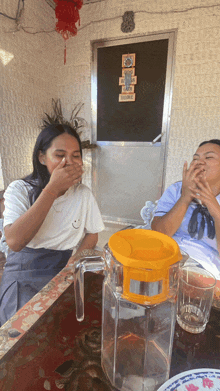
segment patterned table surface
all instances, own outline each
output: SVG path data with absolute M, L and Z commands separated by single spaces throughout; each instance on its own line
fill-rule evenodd
M 0 391 L 37 391 L 41 389 L 58 391 L 58 389 L 82 391 L 92 390 L 103 391 L 113 390 L 101 369 L 101 347 L 100 343 L 101 337 L 101 297 L 103 276 L 86 273 L 85 286 L 85 319 L 82 323 L 76 322 L 72 268 L 71 266 L 65 268 L 6 323 L 0 328 Z M 203 333 L 195 335 L 186 332 L 176 324 L 171 365 L 170 377 L 190 369 L 203 368 L 220 368 L 220 311 L 213 307 L 208 325 Z M 100 255 L 100 253 L 88 252 L 83 255 Z

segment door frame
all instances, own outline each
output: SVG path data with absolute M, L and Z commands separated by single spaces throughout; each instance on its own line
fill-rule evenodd
M 160 163 L 162 163 L 162 172 L 161 183 L 158 189 L 158 198 L 162 195 L 165 185 L 165 181 L 167 158 L 167 150 L 169 138 L 171 111 L 173 91 L 175 60 L 177 33 L 177 29 L 173 29 L 168 31 L 156 32 L 150 33 L 146 35 L 140 35 L 126 38 L 116 38 L 93 41 L 91 42 L 92 58 L 91 87 L 91 109 L 92 129 L 91 136 L 92 142 L 97 144 L 99 148 L 106 145 L 111 146 L 125 146 L 136 147 L 140 146 L 161 148 L 160 159 Z M 161 130 L 162 137 L 154 142 L 127 142 L 97 141 L 97 62 L 98 48 L 111 46 L 126 45 L 126 44 L 160 40 L 161 39 L 168 39 L 168 44 L 167 65 L 163 112 L 162 123 L 162 132 Z M 97 173 L 98 159 L 97 153 L 93 153 L 92 160 L 92 189 L 94 194 L 98 199 Z M 115 219 L 110 216 L 103 216 L 103 219 L 110 222 L 115 221 L 123 223 L 131 223 L 120 218 Z

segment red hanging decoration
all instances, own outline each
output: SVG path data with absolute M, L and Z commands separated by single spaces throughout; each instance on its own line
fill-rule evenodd
M 56 31 L 60 33 L 66 42 L 71 36 L 75 36 L 77 33 L 77 29 L 76 24 L 79 20 L 79 26 L 80 24 L 80 20 L 79 11 L 83 5 L 83 1 L 81 0 L 53 0 L 56 4 L 55 13 L 57 20 L 56 27 Z M 66 61 L 66 46 L 65 44 L 64 55 L 64 65 Z

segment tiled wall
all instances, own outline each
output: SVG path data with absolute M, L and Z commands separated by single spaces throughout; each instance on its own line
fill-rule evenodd
M 69 116 L 74 105 L 81 101 L 85 103 L 81 115 L 85 117 L 88 123 L 86 135 L 90 135 L 91 113 L 90 80 L 92 55 L 91 42 L 102 39 L 113 39 L 154 33 L 176 29 L 177 34 L 175 69 L 170 133 L 166 174 L 166 186 L 181 178 L 182 167 L 184 160 L 190 161 L 192 154 L 199 143 L 205 139 L 220 137 L 219 125 L 220 87 L 219 69 L 220 25 L 220 6 L 215 6 L 216 2 L 209 0 L 190 0 L 182 2 L 181 0 L 158 0 L 153 2 L 146 0 L 107 0 L 84 5 L 80 13 L 81 23 L 77 36 L 67 41 L 67 64 L 63 64 L 64 41 L 57 33 L 32 35 L 20 31 L 14 34 L 6 32 L 13 28 L 13 22 L 1 18 L 1 31 L 3 49 L 13 53 L 16 57 L 3 69 L 4 77 L 2 85 L 4 99 L 2 127 L 5 148 L 1 151 L 6 183 L 30 170 L 30 166 L 26 167 L 26 160 L 30 161 L 30 152 L 42 112 L 50 109 L 51 97 L 60 97 L 64 107 L 64 113 Z M 53 11 L 44 0 L 26 2 L 22 24 L 38 29 L 50 30 L 54 28 Z M 135 30 L 131 33 L 122 33 L 121 26 L 123 13 L 132 10 L 135 14 Z M 11 14 L 15 13 L 17 1 L 3 1 L 3 10 Z

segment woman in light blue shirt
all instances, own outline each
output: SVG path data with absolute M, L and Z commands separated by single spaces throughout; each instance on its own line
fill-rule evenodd
M 215 139 L 201 142 L 188 169 L 186 161 L 184 164 L 182 181 L 172 184 L 164 193 L 158 202 L 154 218 L 151 225 L 152 229 L 163 233 L 174 238 L 177 242 L 182 250 L 186 251 L 192 258 L 198 261 L 201 265 L 214 274 L 216 278 L 220 279 L 220 260 L 219 256 L 220 248 L 220 140 Z

